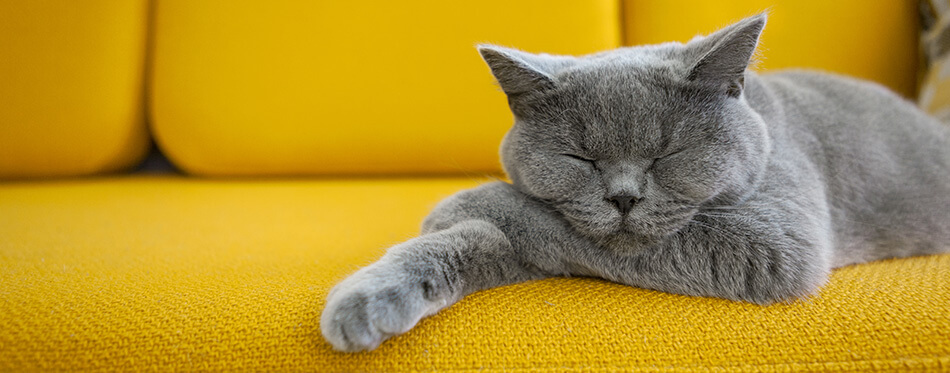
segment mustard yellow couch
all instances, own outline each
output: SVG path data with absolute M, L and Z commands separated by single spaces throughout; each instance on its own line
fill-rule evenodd
M 29 1 L 0 0 L 0 281 L 0 371 L 116 370 L 121 371 L 713 371 L 950 371 L 950 255 L 877 262 L 840 269 L 816 297 L 769 307 L 660 293 L 584 278 L 550 279 L 478 292 L 369 353 L 337 353 L 320 337 L 318 321 L 326 293 L 335 282 L 381 255 L 386 247 L 413 236 L 426 213 L 440 198 L 500 176 L 495 148 L 511 121 L 503 98 L 472 47 L 477 42 L 492 42 L 538 51 L 579 54 L 623 45 L 686 39 L 762 9 L 773 9 L 762 43 L 760 70 L 807 65 L 879 81 L 909 97 L 914 96 L 917 34 L 914 2 L 746 1 L 715 5 L 681 0 L 588 0 L 341 2 L 140 0 Z M 150 138 L 183 173 L 126 172 L 148 153 Z

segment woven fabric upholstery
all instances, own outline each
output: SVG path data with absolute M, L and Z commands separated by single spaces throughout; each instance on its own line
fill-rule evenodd
M 472 371 L 656 371 L 731 370 L 789 371 L 950 370 L 950 255 L 894 260 L 850 267 L 835 272 L 826 288 L 814 299 L 765 307 L 720 300 L 665 294 L 589 279 L 551 279 L 478 292 L 370 353 L 346 354 L 334 352 L 320 336 L 318 320 L 328 288 L 347 274 L 380 256 L 385 247 L 413 236 L 422 217 L 440 199 L 461 188 L 477 185 L 478 179 L 440 179 L 296 181 L 248 181 L 200 180 L 169 177 L 129 177 L 97 180 L 0 184 L 0 371 L 118 370 L 381 371 L 411 370 Z

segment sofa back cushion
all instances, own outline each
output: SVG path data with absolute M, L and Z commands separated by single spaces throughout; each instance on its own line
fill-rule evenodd
M 687 41 L 699 33 L 711 32 L 733 21 L 766 10 L 770 11 L 768 23 L 761 37 L 758 51 L 759 59 L 755 68 L 761 71 L 789 68 L 813 68 L 875 81 L 909 98 L 916 96 L 918 20 L 916 1 L 812 0 L 745 0 L 723 1 L 661 0 L 624 0 L 625 26 L 625 40 L 632 45 L 670 41 Z
M 148 12 L 148 2 L 144 0 L 84 0 L 80 1 L 0 1 L 0 132 L 0 179 L 85 175 L 113 171 L 132 166 L 140 161 L 149 147 L 143 111 L 143 90 Z
M 536 52 L 578 54 L 613 48 L 621 45 L 620 1 L 527 0 L 523 1 L 492 0 L 469 2 L 435 0 L 378 2 L 228 1 L 165 0 L 157 3 L 154 63 L 150 96 L 153 129 L 158 143 L 172 162 L 189 173 L 204 175 L 307 175 L 499 172 L 497 147 L 512 121 L 505 99 L 475 49 L 475 43 L 488 42 L 514 46 Z

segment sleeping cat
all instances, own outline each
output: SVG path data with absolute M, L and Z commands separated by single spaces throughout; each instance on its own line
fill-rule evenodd
M 674 293 L 767 304 L 815 294 L 833 268 L 880 259 L 950 251 L 950 130 L 880 86 L 841 77 L 807 72 L 789 72 L 760 76 L 747 70 L 767 18 L 762 13 L 685 44 L 675 43 L 627 48 L 580 57 L 538 55 L 487 45 L 478 48 L 507 97 L 516 121 L 501 146 L 502 163 L 512 183 L 495 182 L 461 192 L 441 202 L 424 222 L 421 236 L 393 247 L 378 261 L 356 272 L 331 290 L 321 320 L 322 335 L 337 349 L 347 351 L 373 349 L 387 338 L 408 331 L 421 319 L 480 289 L 555 276 L 593 276 L 628 285 Z

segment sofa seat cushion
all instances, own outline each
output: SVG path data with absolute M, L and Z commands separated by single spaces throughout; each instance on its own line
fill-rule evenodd
M 439 199 L 483 181 L 470 179 L 403 179 L 242 181 L 134 176 L 86 180 L 0 184 L 0 355 L 0 371 L 120 370 L 379 371 L 414 370 L 556 371 L 663 370 L 869 370 L 950 369 L 950 255 L 884 261 L 838 269 L 818 297 L 766 307 L 721 300 L 667 294 L 583 278 L 558 278 L 504 287 L 475 293 L 372 352 L 345 354 L 333 351 L 320 335 L 318 321 L 328 289 L 346 275 L 379 257 L 386 247 L 413 236 L 421 219 Z

